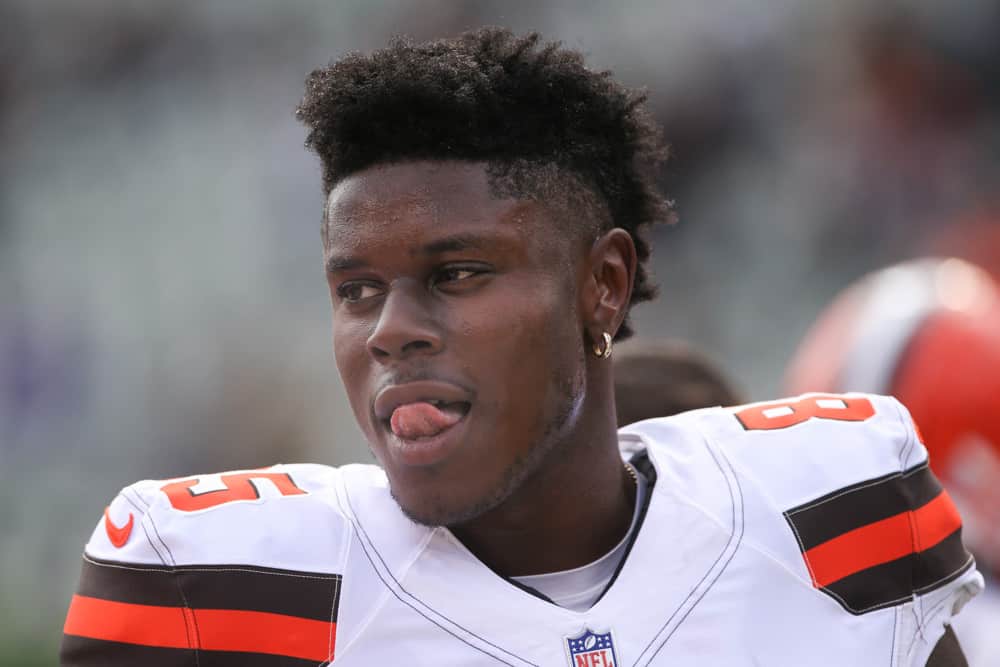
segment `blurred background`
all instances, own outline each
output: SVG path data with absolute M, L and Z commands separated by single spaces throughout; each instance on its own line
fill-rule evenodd
M 429 39 L 483 24 L 498 24 L 562 40 L 629 85 L 644 86 L 675 153 L 662 182 L 679 206 L 680 224 L 653 233 L 660 299 L 635 310 L 639 335 L 695 339 L 753 400 L 781 393 L 783 369 L 806 329 L 833 295 L 858 276 L 891 262 L 945 250 L 1000 268 L 1000 6 L 995 0 L 794 2 L 790 0 L 661 1 L 531 1 L 245 0 L 218 1 L 2 0 L 0 4 L 0 622 L 0 665 L 53 665 L 63 617 L 78 574 L 80 551 L 106 504 L 122 486 L 138 479 L 306 460 L 333 463 L 371 460 L 347 408 L 333 362 L 319 240 L 321 197 L 318 164 L 302 147 L 305 132 L 292 117 L 307 72 L 348 51 L 377 49 L 394 33 Z

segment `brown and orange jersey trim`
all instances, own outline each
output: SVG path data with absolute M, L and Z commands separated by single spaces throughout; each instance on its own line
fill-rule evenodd
M 171 665 L 188 664 L 201 666 L 302 667 L 326 664 L 333 659 L 341 576 L 236 565 L 163 567 L 110 562 L 85 557 L 78 591 L 72 600 L 65 624 L 61 658 L 63 665 L 74 667 L 133 665 Z
M 814 586 L 828 594 L 851 613 L 859 614 L 905 603 L 914 596 L 944 585 L 972 566 L 973 560 L 961 541 L 961 517 L 950 498 L 925 463 L 908 470 L 865 481 L 836 491 L 789 510 L 783 513 L 796 536 Z

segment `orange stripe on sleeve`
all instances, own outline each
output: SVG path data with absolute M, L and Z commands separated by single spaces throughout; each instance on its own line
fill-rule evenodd
M 930 549 L 961 527 L 961 520 L 955 507 L 947 493 L 942 491 L 939 495 L 915 511 L 904 512 L 850 531 L 810 549 L 804 554 L 816 587 L 823 587 L 865 569 L 901 558 L 910 554 Z
M 927 550 L 935 546 L 946 538 L 963 524 L 957 508 L 946 491 L 942 491 L 936 498 L 917 510 L 911 513 L 913 518 L 915 541 L 915 551 L 919 552 Z
M 197 646 L 190 611 L 180 607 L 166 607 L 123 603 L 78 595 L 73 596 L 64 627 L 65 634 L 126 643 L 173 648 L 193 648 Z
M 318 661 L 330 660 L 335 639 L 336 623 L 256 611 L 201 609 L 130 604 L 77 595 L 72 600 L 64 628 L 66 634 L 101 640 L 169 648 L 194 648 L 210 650 L 273 654 Z

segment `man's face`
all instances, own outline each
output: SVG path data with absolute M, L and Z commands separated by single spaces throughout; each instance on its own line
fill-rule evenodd
M 483 164 L 460 162 L 412 162 L 370 168 L 341 181 L 328 197 L 325 257 L 332 303 L 335 358 L 357 421 L 388 476 L 394 497 L 410 518 L 429 525 L 453 525 L 467 521 L 502 503 L 538 466 L 575 425 L 584 392 L 583 326 L 578 315 L 577 286 L 583 278 L 587 247 L 578 233 L 557 227 L 537 202 L 494 197 Z

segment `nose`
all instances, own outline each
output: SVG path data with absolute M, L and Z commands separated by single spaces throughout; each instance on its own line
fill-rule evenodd
M 375 327 L 367 339 L 366 346 L 372 357 L 379 361 L 399 360 L 414 354 L 435 354 L 442 348 L 442 335 L 417 287 L 403 284 L 397 284 L 391 288 L 385 298 Z

